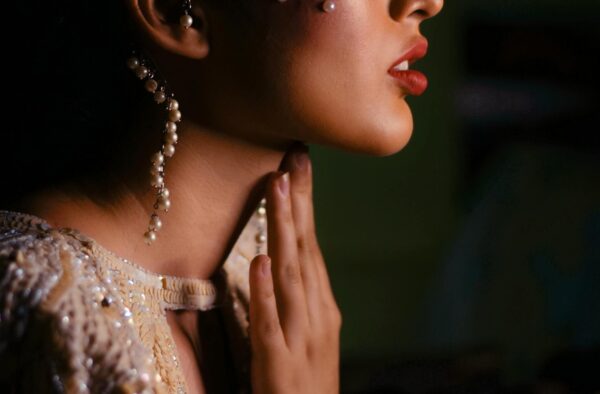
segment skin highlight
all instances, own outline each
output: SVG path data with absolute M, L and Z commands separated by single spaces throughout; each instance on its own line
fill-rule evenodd
M 27 197 L 19 209 L 43 217 L 53 226 L 78 228 L 112 251 L 152 271 L 185 277 L 210 278 L 220 267 L 262 196 L 267 195 L 269 210 L 269 255 L 272 261 L 273 276 L 266 280 L 256 274 L 263 255 L 251 263 L 251 287 L 267 298 L 254 297 L 252 307 L 254 349 L 264 355 L 253 361 L 253 383 L 259 392 L 302 392 L 302 385 L 288 385 L 290 381 L 312 380 L 311 392 L 336 392 L 338 363 L 341 316 L 335 303 L 314 229 L 312 205 L 312 170 L 294 168 L 295 155 L 301 155 L 303 144 L 319 144 L 358 153 L 384 157 L 399 152 L 408 142 L 413 130 L 412 115 L 404 93 L 387 73 L 388 67 L 420 38 L 419 24 L 441 12 L 443 0 L 338 0 L 335 13 L 319 12 L 319 1 L 288 0 L 284 5 L 274 0 L 247 0 L 246 12 L 233 13 L 209 0 L 193 2 L 194 26 L 184 31 L 173 18 L 178 2 L 154 0 L 125 0 L 142 43 L 167 78 L 180 103 L 182 115 L 175 155 L 167 165 L 165 183 L 171 192 L 172 208 L 161 216 L 163 223 L 156 242 L 148 248 L 143 238 L 155 196 L 149 184 L 150 156 L 161 146 L 157 127 L 163 120 L 153 106 L 141 107 L 132 135 L 139 136 L 131 150 L 131 165 L 107 181 L 115 195 L 109 205 L 98 204 L 94 195 L 100 186 L 62 185 Z M 205 392 L 198 365 L 198 317 L 195 311 L 166 311 L 185 369 L 186 380 L 192 392 Z M 290 171 L 290 199 L 277 200 L 278 181 L 284 171 Z M 310 358 L 298 357 L 301 347 L 310 346 Z M 304 250 L 295 240 L 304 239 Z M 298 371 L 294 377 L 285 371 Z M 330 353 L 337 357 L 318 357 Z

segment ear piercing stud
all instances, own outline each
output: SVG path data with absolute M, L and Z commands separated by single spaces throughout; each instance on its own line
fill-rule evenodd
M 324 0 L 321 5 L 321 9 L 325 12 L 330 13 L 336 10 L 336 2 L 333 0 Z M 288 0 L 277 0 L 281 3 L 283 3 L 287 1 Z
M 325 0 L 322 4 L 322 6 L 321 6 L 323 10 L 324 11 L 328 13 L 334 12 L 336 8 L 336 4 L 334 0 Z

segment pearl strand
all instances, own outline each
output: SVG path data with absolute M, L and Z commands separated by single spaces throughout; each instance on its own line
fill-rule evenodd
M 258 207 L 256 210 L 257 216 L 257 231 L 255 236 L 256 246 L 256 254 L 261 254 L 266 252 L 263 251 L 264 245 L 267 241 L 267 237 L 265 229 L 266 219 L 266 200 L 264 197 L 260 202 Z
M 127 60 L 127 65 L 135 74 L 141 80 L 146 80 L 144 84 L 147 91 L 153 94 L 154 101 L 158 104 L 164 104 L 164 108 L 168 111 L 167 121 L 163 130 L 163 143 L 160 150 L 153 155 L 151 159 L 152 166 L 150 170 L 151 178 L 151 186 L 157 189 L 157 197 L 153 207 L 155 211 L 151 216 L 147 231 L 144 234 L 145 242 L 149 245 L 156 240 L 156 233 L 162 226 L 162 222 L 156 210 L 161 210 L 167 213 L 171 205 L 169 190 L 165 186 L 164 180 L 165 174 L 165 168 L 167 160 L 173 156 L 175 151 L 175 146 L 178 140 L 177 129 L 177 124 L 181 119 L 181 114 L 178 101 L 174 99 L 173 93 L 166 93 L 167 85 L 165 80 L 159 87 L 159 83 L 155 77 L 156 72 L 150 64 L 149 60 L 145 59 L 134 51 L 133 55 Z

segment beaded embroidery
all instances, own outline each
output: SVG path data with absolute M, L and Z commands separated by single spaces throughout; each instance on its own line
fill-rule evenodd
M 165 309 L 190 309 L 207 310 L 222 306 L 227 323 L 228 335 L 235 350 L 236 375 L 241 392 L 249 392 L 248 366 L 251 355 L 248 334 L 249 285 L 248 280 L 249 263 L 254 256 L 254 229 L 265 224 L 255 216 L 250 219 L 215 281 L 162 275 L 149 271 L 130 261 L 120 258 L 90 238 L 73 229 L 54 229 L 39 217 L 23 213 L 0 210 L 0 360 L 3 364 L 19 364 L 20 371 L 8 369 L 0 372 L 0 382 L 12 379 L 25 368 L 46 369 L 49 381 L 23 378 L 19 384 L 30 385 L 35 392 L 53 387 L 55 392 L 186 393 L 187 389 L 174 340 L 166 320 Z

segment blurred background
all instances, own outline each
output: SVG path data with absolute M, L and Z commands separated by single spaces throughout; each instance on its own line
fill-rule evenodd
M 447 1 L 440 15 L 422 24 L 422 33 L 430 40 L 429 54 L 415 66 L 427 74 L 430 84 L 424 96 L 408 98 L 416 121 L 413 137 L 406 149 L 391 157 L 373 158 L 310 146 L 315 168 L 315 205 L 318 234 L 343 318 L 341 345 L 343 393 L 600 393 L 600 99 L 600 0 L 462 0 Z

